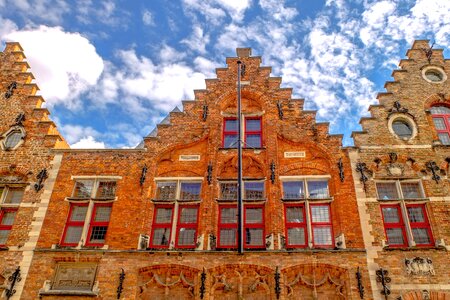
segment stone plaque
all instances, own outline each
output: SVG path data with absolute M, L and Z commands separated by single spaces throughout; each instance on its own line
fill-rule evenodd
M 284 157 L 287 158 L 305 158 L 306 156 L 305 151 L 298 151 L 296 152 L 284 152 Z
M 431 258 L 417 257 L 413 258 L 409 258 L 411 259 L 406 258 L 405 261 L 406 271 L 408 275 L 435 275 L 435 271 L 432 262 Z
M 179 157 L 179 161 L 199 161 L 200 159 L 200 155 L 180 155 Z
M 97 270 L 97 264 L 93 263 L 60 263 L 57 267 L 55 278 L 52 285 L 52 290 L 92 290 Z

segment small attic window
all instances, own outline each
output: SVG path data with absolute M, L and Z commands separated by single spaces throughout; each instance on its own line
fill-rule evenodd
M 431 83 L 441 83 L 445 81 L 446 81 L 447 77 L 443 70 L 441 68 L 433 66 L 428 66 L 422 70 L 422 77 L 427 81 Z
M 0 137 L 1 141 L 0 143 L 0 147 L 4 150 L 14 150 L 18 148 L 24 141 L 25 135 L 25 130 L 20 126 L 15 126 L 9 130 L 1 136 Z
M 395 120 L 392 124 L 392 128 L 395 134 L 399 137 L 403 139 L 408 139 L 412 137 L 412 135 L 413 131 L 409 123 L 401 119 L 397 119 L 399 120 Z

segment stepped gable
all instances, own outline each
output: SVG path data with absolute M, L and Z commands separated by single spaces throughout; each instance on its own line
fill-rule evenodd
M 241 61 L 245 67 L 241 82 L 242 110 L 243 114 L 251 114 L 256 111 L 266 115 L 273 120 L 269 122 L 279 139 L 296 143 L 304 143 L 310 141 L 315 144 L 326 141 L 341 146 L 343 135 L 329 135 L 329 123 L 315 123 L 316 111 L 307 111 L 303 109 L 304 99 L 292 99 L 292 88 L 281 88 L 282 77 L 270 77 L 271 67 L 261 66 L 261 56 L 251 56 L 251 48 L 236 48 L 237 56 L 226 58 L 227 67 L 216 69 L 217 78 L 205 79 L 206 88 L 201 90 L 194 90 L 195 100 L 188 100 L 182 101 L 183 106 L 182 110 L 176 108 L 168 114 L 144 140 L 138 147 L 152 149 L 156 151 L 161 147 L 170 148 L 182 144 L 195 142 L 207 137 L 215 139 L 214 143 L 221 143 L 221 128 L 217 128 L 217 124 L 222 124 L 221 118 L 229 116 L 236 116 L 237 106 L 237 60 Z M 294 119 L 297 126 L 288 126 Z M 322 150 L 327 151 L 328 146 L 324 146 Z M 180 130 L 188 127 L 190 130 Z
M 412 145 L 439 143 L 435 130 L 424 130 L 432 125 L 429 108 L 436 103 L 450 104 L 450 85 L 448 79 L 441 82 L 434 82 L 426 78 L 426 73 L 435 70 L 440 70 L 445 78 L 450 77 L 450 60 L 443 57 L 443 49 L 436 49 L 426 40 L 416 40 L 406 54 L 408 58 L 400 60 L 399 68 L 392 72 L 393 81 L 387 81 L 384 86 L 387 91 L 378 93 L 377 97 L 379 104 L 369 106 L 370 117 L 364 117 L 359 120 L 363 131 L 352 132 L 355 146 L 388 144 L 405 146 Z M 396 119 L 405 121 L 414 126 L 413 139 L 402 139 L 393 132 L 392 124 Z
M 34 81 L 35 77 L 29 71 L 30 67 L 22 48 L 19 43 L 13 42 L 8 42 L 3 52 L 0 52 L 0 71 L 3 75 L 0 82 L 1 94 L 0 108 L 3 122 L 0 123 L 0 133 L 6 132 L 14 122 L 18 115 L 23 113 L 25 117 L 24 125 L 27 132 L 27 136 L 34 135 L 40 138 L 44 138 L 44 146 L 48 148 L 61 149 L 69 148 L 70 147 L 58 131 L 55 123 L 49 118 L 50 112 L 41 106 L 45 101 L 42 96 L 36 95 L 39 88 Z

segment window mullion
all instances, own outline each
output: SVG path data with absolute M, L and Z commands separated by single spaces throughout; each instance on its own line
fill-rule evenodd
M 401 200 L 400 204 L 401 208 L 401 212 L 403 217 L 404 223 L 405 228 L 408 242 L 408 245 L 412 247 L 415 246 L 416 246 L 416 244 L 413 237 L 412 230 L 410 224 L 409 217 L 407 212 L 407 208 L 404 200 Z
M 313 248 L 313 239 L 312 230 L 312 226 L 311 221 L 312 223 L 311 215 L 310 204 L 308 200 L 306 198 L 305 202 L 305 206 L 306 214 L 305 212 L 306 218 L 307 236 L 308 242 L 308 246 L 309 248 Z
M 170 238 L 169 247 L 167 248 L 171 249 L 175 246 L 176 240 L 178 234 L 178 230 L 177 225 L 179 221 L 181 216 L 179 216 L 179 204 L 178 200 L 180 199 L 181 191 L 181 181 L 177 179 L 177 186 L 175 199 L 173 209 L 172 215 L 171 234 Z
M 93 216 L 94 206 L 94 202 L 89 200 L 88 209 L 85 217 L 84 224 L 80 240 L 78 246 L 82 246 L 86 244 L 87 243 L 89 228 L 90 230 L 91 223 Z

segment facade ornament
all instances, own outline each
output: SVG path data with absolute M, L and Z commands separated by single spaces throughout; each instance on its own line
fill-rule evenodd
M 429 63 L 430 64 L 431 64 L 431 60 L 433 52 L 433 47 L 435 43 L 434 41 L 431 46 L 427 49 L 428 48 L 422 48 L 423 53 L 424 52 Z
M 22 126 L 23 128 L 23 123 L 25 120 L 25 114 L 23 113 L 21 113 L 16 117 L 15 122 L 13 125 L 14 126 Z
M 364 191 L 366 191 L 366 184 L 364 184 L 368 181 L 368 177 L 364 174 L 367 173 L 369 171 L 365 163 L 358 162 L 356 165 L 356 171 L 360 173 L 360 180 L 363 184 Z
M 386 167 L 387 172 L 389 176 L 394 176 L 399 177 L 403 176 L 404 170 L 404 166 L 400 164 L 392 163 Z
M 427 169 L 432 172 L 432 179 L 438 184 L 440 179 L 441 179 L 439 175 L 436 172 L 440 170 L 439 166 L 437 166 L 436 162 L 432 161 L 428 161 L 426 164 Z
M 7 91 L 5 93 L 5 98 L 8 99 L 13 95 L 13 90 L 16 89 L 17 89 L 17 82 L 14 81 L 7 87 Z
M 276 299 L 279 299 L 281 294 L 281 287 L 280 280 L 281 276 L 279 271 L 279 267 L 277 265 L 274 277 L 275 281 L 275 288 Z
M 280 101 L 277 102 L 278 115 L 280 120 L 282 120 L 284 115 L 282 106 L 282 102 Z
M 34 187 L 37 193 L 39 191 L 44 187 L 43 183 L 48 176 L 47 170 L 45 168 L 41 170 L 36 177 L 38 180 L 38 181 L 34 186 Z
M 360 298 L 360 299 L 364 299 L 364 288 L 362 282 L 362 275 L 360 271 L 360 267 L 358 266 L 356 274 L 357 284 L 358 282 L 358 287 Z
M 390 288 L 386 285 L 391 282 L 391 278 L 388 275 L 389 272 L 388 271 L 383 269 L 383 268 L 378 269 L 380 270 L 376 270 L 376 277 L 377 275 L 376 281 L 380 283 L 381 283 L 382 287 L 381 294 L 384 295 L 385 299 L 387 300 L 389 295 L 391 294 Z
M 344 172 L 344 167 L 342 162 L 342 158 L 339 158 L 337 165 L 339 169 L 339 175 L 341 182 L 344 182 L 345 177 Z
M 125 273 L 123 268 L 121 268 L 121 273 L 119 275 L 119 282 L 117 290 L 117 299 L 120 299 L 122 293 L 123 287 L 123 282 L 125 278 Z
M 205 294 L 206 288 L 206 270 L 204 267 L 200 277 L 201 283 L 199 291 L 200 295 L 200 299 L 203 299 Z
M 208 105 L 204 104 L 206 105 L 203 105 L 203 110 L 202 117 L 203 121 L 206 121 L 208 116 Z
M 413 119 L 415 119 L 415 117 L 411 114 L 407 108 L 401 106 L 400 102 L 399 101 L 395 101 L 392 108 L 390 110 L 389 108 L 387 119 L 388 119 L 394 114 L 406 114 L 412 118 Z
M 274 162 L 272 161 L 270 165 L 271 176 L 270 174 L 270 176 L 272 184 L 275 183 L 275 171 L 276 167 Z
M 211 185 L 212 183 L 212 175 L 213 167 L 212 163 L 209 163 L 207 167 L 207 179 L 208 185 Z
M 9 300 L 16 292 L 15 287 L 16 283 L 21 281 L 21 276 L 20 265 L 13 273 L 12 275 L 8 277 L 8 282 L 10 282 L 10 284 L 9 288 L 6 288 L 5 291 L 6 299 Z
M 214 234 L 210 234 L 209 237 L 210 250 L 214 250 L 212 251 L 216 250 L 216 241 L 217 239 L 215 235 Z
M 146 179 L 146 174 L 148 169 L 146 165 L 144 165 L 144 167 L 142 169 L 140 180 L 140 185 L 142 186 L 144 183 Z
M 406 271 L 408 275 L 435 275 L 435 271 L 432 262 L 431 258 L 416 257 L 414 258 L 409 258 L 411 259 L 406 258 L 405 261 Z
M 397 161 L 398 157 L 398 156 L 395 152 L 391 152 L 390 154 L 389 152 L 390 163 L 395 163 Z

